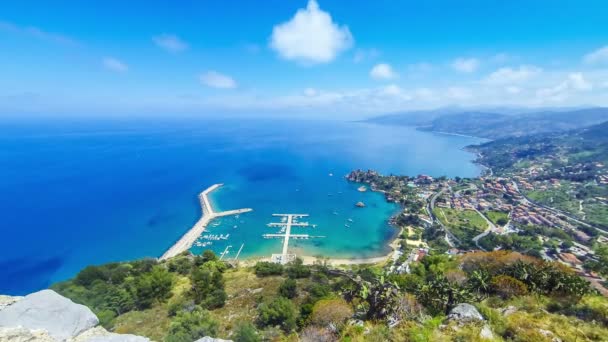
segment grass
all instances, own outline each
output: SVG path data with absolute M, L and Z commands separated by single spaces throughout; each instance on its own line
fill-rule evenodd
M 459 210 L 447 208 L 434 208 L 433 211 L 435 216 L 441 220 L 443 224 L 447 226 L 451 233 L 455 235 L 464 244 L 469 243 L 472 239 L 472 238 L 481 233 L 488 227 L 487 223 L 475 210 Z
M 487 218 L 495 224 L 497 224 L 498 220 L 502 218 L 505 220 L 508 220 L 508 213 L 503 212 L 499 211 L 486 211 L 484 213 Z
M 114 322 L 114 332 L 124 334 L 133 334 L 145 336 L 155 341 L 162 341 L 164 338 L 169 327 L 171 319 L 168 315 L 167 306 L 166 304 L 162 305 L 159 305 L 149 309 L 141 311 L 131 311 L 117 317 Z

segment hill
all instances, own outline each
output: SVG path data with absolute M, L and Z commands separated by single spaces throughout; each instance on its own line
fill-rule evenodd
M 366 121 L 381 124 L 417 126 L 421 130 L 462 134 L 492 139 L 498 139 L 507 137 L 531 135 L 540 133 L 561 132 L 594 125 L 608 120 L 608 108 L 587 108 L 582 109 L 555 111 L 557 110 L 531 112 L 516 114 L 510 114 L 488 111 L 464 111 L 442 110 L 406 113 L 388 115 L 372 118 Z

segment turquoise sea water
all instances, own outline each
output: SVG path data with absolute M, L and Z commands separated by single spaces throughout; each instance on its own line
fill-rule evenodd
M 387 253 L 386 243 L 396 232 L 387 223 L 388 217 L 397 210 L 396 206 L 385 202 L 381 194 L 356 191 L 358 185 L 349 183 L 342 177 L 354 168 L 372 168 L 384 173 L 445 175 L 466 177 L 478 175 L 480 168 L 470 162 L 474 156 L 461 150 L 466 145 L 476 143 L 478 139 L 420 132 L 411 128 L 380 126 L 361 123 L 276 120 L 194 120 L 105 120 L 70 121 L 0 122 L 0 195 L 2 247 L 0 253 L 0 293 L 20 294 L 43 288 L 56 281 L 69 278 L 86 265 L 160 255 L 199 219 L 200 211 L 197 194 L 214 183 L 226 183 L 211 198 L 217 211 L 250 206 L 255 211 L 235 217 L 225 217 L 210 226 L 209 234 L 230 234 L 229 240 L 214 242 L 211 248 L 220 253 L 229 243 L 233 248 L 232 257 L 243 242 L 242 257 L 268 256 L 281 251 L 281 239 L 265 240 L 260 235 L 277 231 L 266 226 L 275 212 L 299 212 L 311 214 L 308 220 L 318 226 L 311 229 L 294 228 L 293 232 L 327 236 L 321 239 L 295 240 L 290 245 L 298 254 L 340 257 L 370 257 Z M 355 208 L 356 201 L 366 202 L 366 208 Z

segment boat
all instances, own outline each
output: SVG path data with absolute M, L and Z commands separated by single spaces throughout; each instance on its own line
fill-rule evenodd
M 352 222 L 354 222 L 352 218 L 348 218 L 347 221 Z
M 344 224 L 345 227 L 350 228 L 351 226 L 347 224 Z
M 337 215 L 340 214 L 336 211 L 333 211 L 332 213 L 333 215 Z
M 367 187 L 365 186 L 361 186 L 357 189 L 359 192 L 363 192 L 367 191 Z

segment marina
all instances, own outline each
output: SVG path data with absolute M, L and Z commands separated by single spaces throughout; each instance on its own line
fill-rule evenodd
M 289 239 L 299 239 L 322 238 L 325 236 L 315 236 L 307 234 L 292 234 L 290 230 L 294 227 L 302 227 L 302 228 L 314 226 L 316 227 L 316 225 L 312 225 L 308 222 L 298 222 L 299 219 L 310 216 L 307 214 L 271 214 L 273 216 L 282 218 L 280 223 L 274 222 L 267 224 L 268 227 L 280 227 L 280 232 L 272 234 L 263 234 L 264 239 L 279 238 L 283 238 L 282 253 L 280 254 L 272 254 L 271 261 L 276 263 L 285 264 L 295 260 L 296 256 L 297 255 L 288 253 Z
M 192 246 L 205 230 L 208 224 L 213 220 L 219 217 L 233 215 L 237 215 L 254 210 L 250 208 L 239 209 L 220 212 L 215 212 L 212 207 L 208 196 L 211 192 L 222 186 L 224 184 L 215 184 L 199 194 L 199 199 L 202 210 L 202 216 L 189 231 L 184 234 L 181 238 L 162 255 L 160 259 L 165 260 L 178 255 L 192 247 Z M 211 234 L 203 236 L 203 239 L 210 240 L 227 240 L 230 234 L 220 235 Z

